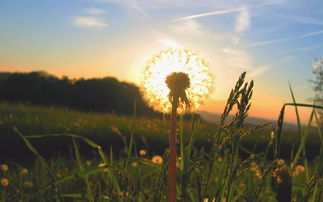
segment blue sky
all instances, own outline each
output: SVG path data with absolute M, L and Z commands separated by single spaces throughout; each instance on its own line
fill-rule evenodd
M 293 85 L 298 101 L 308 102 L 313 93 L 309 81 L 312 77 L 312 66 L 316 59 L 322 57 L 323 49 L 323 1 L 315 0 L 251 0 L 239 1 L 207 0 L 203 1 L 189 0 L 62 0 L 31 0 L 27 1 L 11 0 L 0 0 L 0 71 L 23 71 L 44 70 L 59 76 L 66 75 L 70 77 L 91 77 L 114 76 L 122 80 L 127 80 L 140 85 L 141 76 L 147 60 L 159 50 L 171 46 L 180 46 L 197 52 L 207 60 L 216 79 L 216 89 L 204 110 L 217 111 L 214 105 L 220 100 L 225 100 L 229 90 L 242 71 L 247 71 L 249 78 L 255 81 L 255 101 L 256 115 L 268 114 L 271 118 L 276 116 L 282 103 L 290 101 L 288 81 Z

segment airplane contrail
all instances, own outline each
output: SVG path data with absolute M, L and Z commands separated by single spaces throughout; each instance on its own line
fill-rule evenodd
M 204 17 L 217 15 L 221 15 L 231 13 L 238 12 L 242 10 L 246 6 L 241 6 L 241 7 L 230 9 L 216 11 L 203 13 L 193 15 L 177 18 L 173 20 L 170 20 L 174 22 L 179 21 L 191 20 L 192 19 Z M 280 2 L 267 2 L 269 3 L 264 3 L 256 5 L 250 6 L 247 7 L 249 8 L 253 8 L 265 6 L 270 5 L 278 4 Z
M 305 38 L 317 35 L 319 35 L 323 34 L 323 30 L 318 30 L 320 31 L 311 32 L 304 34 L 296 36 L 283 38 L 279 39 L 270 40 L 266 41 L 257 42 L 248 44 L 242 47 L 253 47 L 267 45 L 281 42 L 293 40 L 298 39 Z

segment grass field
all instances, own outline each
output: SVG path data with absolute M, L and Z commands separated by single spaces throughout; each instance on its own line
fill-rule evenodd
M 167 201 L 167 155 L 169 124 L 167 116 L 149 120 L 142 117 L 80 112 L 56 107 L 40 107 L 23 104 L 11 104 L 3 102 L 0 105 L 0 154 L 1 201 L 143 201 Z M 246 126 L 236 131 L 241 135 L 238 143 L 234 143 L 234 136 L 230 136 L 230 128 L 224 130 L 220 125 L 201 122 L 192 116 L 191 120 L 179 121 L 178 136 L 179 136 L 177 192 L 178 201 L 274 201 L 279 190 L 278 179 L 282 179 L 288 183 L 292 183 L 292 197 L 297 201 L 318 201 L 323 195 L 321 158 L 319 156 L 321 141 L 318 131 L 308 133 L 306 145 L 295 161 L 302 140 L 297 131 L 283 131 L 279 161 L 273 159 L 274 140 L 270 138 L 273 128 L 265 127 Z M 273 169 L 287 168 L 291 178 L 272 178 Z M 217 147 L 212 147 L 216 141 L 215 134 L 223 137 Z M 291 162 L 297 163 L 291 167 Z M 277 170 L 277 177 L 281 171 Z

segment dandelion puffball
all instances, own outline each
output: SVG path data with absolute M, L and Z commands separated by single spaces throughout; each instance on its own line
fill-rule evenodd
M 144 77 L 142 87 L 144 98 L 150 107 L 157 111 L 165 113 L 170 113 L 173 104 L 170 101 L 171 91 L 169 87 L 173 86 L 166 82 L 167 77 L 172 74 L 188 75 L 188 79 L 184 79 L 183 82 L 185 95 L 180 95 L 181 101 L 178 106 L 177 113 L 184 113 L 188 108 L 192 111 L 195 111 L 204 101 L 213 89 L 214 78 L 210 72 L 208 64 L 201 57 L 187 49 L 173 48 L 169 48 L 158 53 L 149 61 L 144 72 Z

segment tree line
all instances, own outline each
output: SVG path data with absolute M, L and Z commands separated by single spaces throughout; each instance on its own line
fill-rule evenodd
M 84 79 L 70 79 L 66 77 L 59 78 L 42 71 L 38 72 L 22 73 L 0 73 L 0 101 L 16 102 L 20 102 L 38 105 L 49 106 L 60 106 L 83 111 L 104 112 L 123 114 L 132 114 L 134 109 L 134 105 L 136 105 L 137 113 L 139 115 L 150 116 L 156 116 L 159 114 L 150 109 L 142 98 L 139 87 L 133 84 L 119 81 L 115 78 L 111 77 Z

